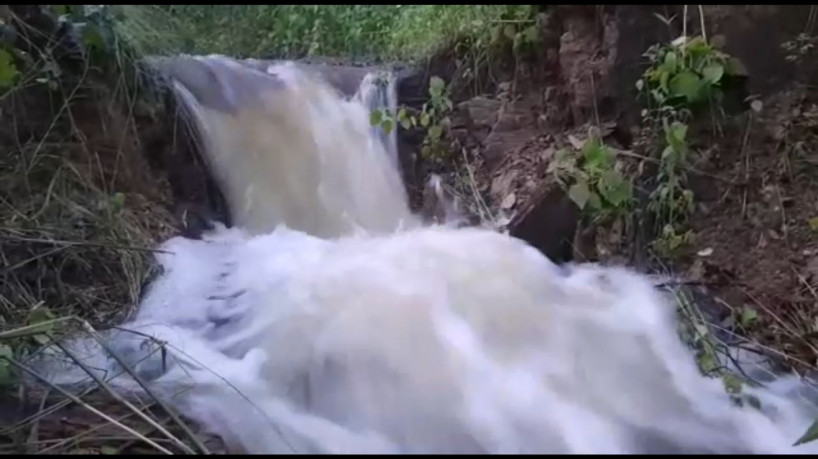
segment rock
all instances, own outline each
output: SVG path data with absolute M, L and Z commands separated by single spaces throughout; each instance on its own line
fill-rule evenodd
M 512 189 L 514 179 L 516 176 L 513 170 L 508 170 L 503 173 L 496 176 L 492 181 L 490 189 L 492 196 L 498 197 L 507 196 Z
M 569 97 L 569 103 L 573 113 L 574 125 L 579 125 L 600 116 L 600 105 L 602 100 L 610 96 L 610 92 L 607 77 L 611 73 L 616 59 L 618 30 L 610 15 L 602 15 L 598 21 L 589 20 L 589 10 L 585 5 L 571 8 L 564 7 L 563 25 L 564 31 L 560 38 L 559 61 L 562 79 Z M 602 28 L 598 30 L 601 22 Z
M 483 97 L 476 97 L 458 105 L 458 109 L 464 113 L 468 126 L 473 129 L 478 128 L 492 128 L 497 120 L 498 114 L 502 108 L 502 102 L 496 100 Z
M 514 157 L 527 143 L 536 138 L 536 122 L 530 110 L 515 109 L 513 105 L 507 105 L 499 114 L 493 129 L 484 140 L 482 155 L 490 169 L 494 169 L 506 157 Z
M 516 197 L 515 193 L 512 193 L 507 196 L 503 200 L 500 205 L 501 209 L 507 210 L 512 208 L 515 205 L 516 201 Z
M 573 257 L 573 240 L 578 225 L 579 213 L 577 208 L 556 184 L 550 183 L 539 194 L 539 198 L 533 198 L 528 206 L 520 212 L 510 225 L 510 235 L 525 241 L 537 249 L 555 263 L 562 263 L 572 261 Z

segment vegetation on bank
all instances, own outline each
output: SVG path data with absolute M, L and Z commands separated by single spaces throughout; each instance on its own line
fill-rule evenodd
M 185 52 L 198 53 L 214 53 L 246 57 L 300 58 L 312 56 L 332 56 L 364 61 L 411 60 L 426 57 L 441 47 L 468 40 L 478 47 L 487 45 L 509 25 L 530 24 L 536 7 L 528 5 L 223 5 L 211 6 L 176 5 L 160 7 L 174 23 Z

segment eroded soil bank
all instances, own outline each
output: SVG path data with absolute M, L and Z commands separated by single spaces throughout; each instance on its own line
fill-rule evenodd
M 708 292 L 717 327 L 748 333 L 785 355 L 795 366 L 812 366 L 818 356 L 812 340 L 818 330 L 818 220 L 818 168 L 818 109 L 816 105 L 815 6 L 737 6 L 690 8 L 663 6 L 564 6 L 551 8 L 540 15 L 541 41 L 533 52 L 488 69 L 487 83 L 478 94 L 454 90 L 457 106 L 450 127 L 456 153 L 471 167 L 475 187 L 494 214 L 503 213 L 511 234 L 529 241 L 553 259 L 632 264 L 645 271 L 669 273 Z M 657 185 L 657 167 L 663 151 L 641 117 L 647 104 L 635 86 L 650 62 L 642 55 L 651 45 L 671 43 L 686 30 L 689 36 L 700 34 L 704 25 L 706 37 L 742 63 L 745 70 L 718 105 L 717 113 L 691 119 L 687 136 L 690 148 L 686 170 L 688 188 L 692 191 L 692 211 L 687 224 L 690 238 L 669 256 L 657 254 L 653 244 L 661 231 L 650 217 L 648 197 Z M 604 144 L 615 150 L 622 171 L 633 180 L 637 204 L 624 219 L 591 225 L 554 179 L 552 164 L 560 148 L 580 150 L 591 131 L 600 133 Z M 427 169 L 445 172 L 454 194 L 466 195 L 462 160 L 457 175 L 444 167 L 427 165 Z M 450 77 L 456 88 L 474 88 L 474 78 L 455 70 Z

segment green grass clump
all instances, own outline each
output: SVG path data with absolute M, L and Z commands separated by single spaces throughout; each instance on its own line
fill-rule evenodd
M 535 8 L 527 5 L 233 5 L 203 6 L 175 5 L 162 8 L 178 26 L 187 53 L 214 53 L 245 57 L 299 58 L 309 56 L 332 56 L 362 59 L 409 60 L 424 57 L 441 47 L 463 38 L 488 44 L 501 25 L 524 23 L 531 20 Z

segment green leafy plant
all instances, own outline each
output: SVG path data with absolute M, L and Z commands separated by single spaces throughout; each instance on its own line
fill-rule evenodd
M 657 221 L 663 222 L 661 233 L 654 242 L 654 248 L 660 256 L 667 258 L 672 256 L 678 249 L 692 242 L 693 236 L 691 231 L 682 229 L 682 225 L 686 222 L 688 215 L 694 210 L 694 197 L 692 191 L 686 188 L 687 178 L 686 173 L 690 148 L 687 143 L 687 125 L 677 121 L 669 124 L 665 118 L 663 129 L 665 146 L 661 154 L 656 186 L 650 195 L 648 209 L 657 217 Z
M 757 387 L 757 383 L 746 377 L 741 371 L 729 367 L 724 363 L 731 358 L 729 346 L 712 333 L 712 327 L 707 321 L 702 311 L 698 309 L 688 292 L 678 289 L 675 293 L 678 317 L 678 330 L 681 340 L 694 352 L 696 364 L 702 374 L 708 377 L 721 379 L 726 393 L 735 405 L 760 409 L 761 404 L 757 397 L 743 391 L 746 386 Z M 743 311 L 741 321 L 745 320 Z M 750 317 L 748 322 L 756 319 Z
M 622 172 L 622 163 L 616 160 L 615 151 L 603 143 L 598 135 L 592 134 L 585 142 L 572 148 L 565 148 L 558 151 L 548 170 L 566 190 L 569 197 L 581 210 L 597 220 L 604 220 L 620 216 L 633 206 L 633 193 L 631 180 Z
M 0 48 L 0 89 L 6 89 L 13 86 L 15 84 L 20 73 L 15 64 L 12 54 L 7 49 Z
M 57 18 L 71 24 L 79 39 L 77 43 L 89 64 L 89 67 L 110 74 L 121 74 L 138 58 L 134 48 L 135 43 L 123 38 L 121 31 L 129 20 L 118 5 L 50 5 L 47 11 Z M 45 85 L 52 90 L 57 90 L 63 74 L 62 62 L 56 61 L 54 49 L 47 47 L 42 48 L 33 47 L 28 50 L 18 49 L 8 45 L 0 45 L 0 91 L 10 90 L 18 84 L 22 86 L 32 83 Z
M 419 112 L 412 113 L 412 109 L 405 107 L 400 107 L 394 115 L 387 109 L 371 111 L 370 120 L 371 125 L 381 127 L 388 135 L 398 124 L 406 130 L 419 128 L 427 131 L 421 146 L 421 157 L 435 161 L 441 161 L 448 156 L 449 150 L 444 138 L 445 131 L 450 125 L 449 115 L 453 109 L 453 105 L 449 97 L 449 89 L 443 80 L 434 75 L 430 80 L 429 87 L 429 99 Z
M 648 92 L 651 98 L 658 106 L 681 107 L 691 108 L 709 101 L 713 98 L 720 99 L 721 89 L 726 76 L 746 75 L 746 71 L 740 61 L 726 54 L 700 36 L 691 38 L 682 37 L 667 45 L 652 45 L 644 55 L 650 60 L 650 65 L 636 85 L 638 90 Z
M 693 241 L 693 233 L 685 227 L 689 215 L 694 209 L 694 195 L 687 187 L 687 172 L 689 168 L 690 150 L 688 139 L 688 123 L 701 108 L 718 106 L 722 101 L 725 82 L 728 77 L 745 75 L 746 71 L 740 61 L 722 51 L 713 43 L 707 41 L 703 36 L 689 37 L 682 36 L 670 44 L 657 44 L 650 47 L 645 54 L 650 64 L 636 84 L 636 89 L 646 96 L 648 106 L 642 112 L 643 120 L 650 131 L 655 132 L 660 153 L 656 185 L 650 196 L 648 208 L 656 217 L 658 233 L 653 245 L 655 252 L 663 258 L 671 258 L 678 249 Z
M 299 58 L 309 56 L 338 56 L 367 59 L 371 58 L 409 60 L 423 58 L 436 51 L 439 47 L 462 41 L 481 42 L 483 48 L 488 45 L 495 30 L 509 24 L 513 25 L 516 33 L 522 31 L 530 22 L 536 7 L 528 5 L 218 5 L 212 6 L 190 5 L 169 5 L 161 8 L 178 23 L 181 35 L 185 37 L 187 52 L 200 53 L 218 53 L 244 57 L 273 56 L 277 58 Z

